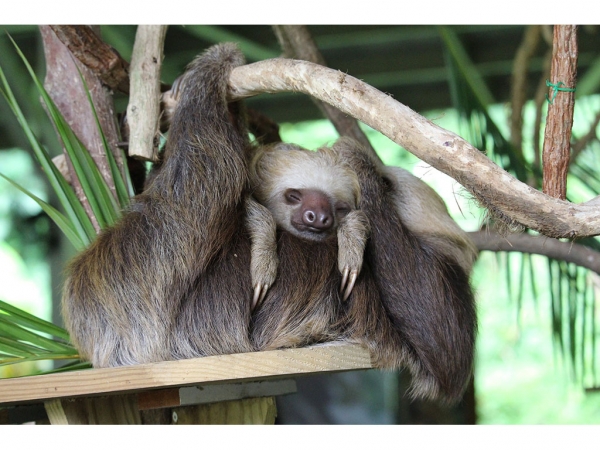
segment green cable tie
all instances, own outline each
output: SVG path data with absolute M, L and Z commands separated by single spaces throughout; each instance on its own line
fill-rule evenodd
M 549 99 L 548 94 L 546 94 L 546 99 L 550 105 L 551 104 L 557 95 L 558 91 L 569 92 L 575 92 L 577 88 L 573 87 L 574 88 L 561 87 L 565 85 L 561 81 L 555 84 L 549 82 L 551 81 L 547 80 L 546 81 L 546 86 L 551 87 L 554 89 L 552 99 Z

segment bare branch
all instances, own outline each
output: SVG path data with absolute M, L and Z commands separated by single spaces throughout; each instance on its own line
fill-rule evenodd
M 570 141 L 572 130 L 575 95 L 574 90 L 576 82 L 578 49 L 577 42 L 577 27 L 573 25 L 554 25 L 553 55 L 551 69 L 549 103 L 544 141 L 543 154 L 543 191 L 549 195 L 565 200 L 566 196 L 566 186 L 570 155 Z
M 577 265 L 588 269 L 600 274 L 600 253 L 597 252 L 585 246 L 571 242 L 564 242 L 551 238 L 540 236 L 534 236 L 526 233 L 512 234 L 505 236 L 492 232 L 482 231 L 468 233 L 471 239 L 480 251 L 487 250 L 497 252 L 517 252 L 543 255 L 555 259 L 573 263 Z
M 546 81 L 550 76 L 550 68 L 552 57 L 552 51 L 550 48 L 544 56 L 544 61 L 542 75 L 538 84 L 534 99 L 535 111 L 535 116 L 532 140 L 534 149 L 534 156 L 533 167 L 541 173 L 541 157 L 540 142 L 542 118 L 542 112 L 548 90 L 546 85 Z M 530 184 L 534 187 L 538 185 L 536 179 L 536 183 L 530 182 Z M 532 176 L 537 177 L 534 170 Z
M 129 128 L 129 146 L 128 150 L 129 156 L 144 160 L 155 161 L 157 157 L 160 108 L 160 74 L 163 57 L 163 49 L 167 26 L 159 25 L 138 25 L 133 51 L 130 72 L 130 89 L 131 93 L 127 109 L 127 121 Z
M 600 234 L 600 208 L 583 204 L 578 205 L 550 197 L 517 180 L 492 162 L 477 149 L 455 134 L 439 127 L 387 95 L 349 75 L 308 62 L 283 59 L 273 59 L 236 68 L 230 77 L 231 99 L 240 99 L 264 93 L 273 93 L 289 91 L 302 92 L 320 99 L 376 129 L 424 161 L 455 179 L 465 187 L 487 208 L 496 216 L 508 222 L 521 224 L 551 237 L 564 237 L 591 236 Z
M 599 196 L 592 198 L 594 199 L 589 200 L 583 204 L 591 206 L 596 206 L 600 207 L 600 194 Z
M 526 99 L 527 77 L 529 66 L 529 62 L 538 46 L 541 36 L 541 27 L 537 25 L 526 26 L 524 40 L 519 47 L 516 54 L 513 67 L 511 90 L 511 142 L 516 150 L 522 155 L 522 143 L 523 109 Z
M 306 26 L 298 25 L 277 25 L 273 27 L 284 53 L 288 57 L 307 61 L 325 66 L 327 65 L 315 42 L 309 32 Z M 314 103 L 318 106 L 321 111 L 333 124 L 340 136 L 346 136 L 351 137 L 361 143 L 362 145 L 371 150 L 374 156 L 378 157 L 370 142 L 354 118 L 343 113 L 338 109 L 311 96 Z
M 249 107 L 247 111 L 248 121 L 248 126 L 250 130 L 254 135 L 256 139 L 261 145 L 265 145 L 273 143 L 281 142 L 281 138 L 279 132 L 279 128 L 278 124 L 260 112 Z
M 303 60 L 326 66 L 326 61 L 318 49 L 315 42 L 306 26 L 302 25 L 275 25 L 273 28 L 286 57 Z

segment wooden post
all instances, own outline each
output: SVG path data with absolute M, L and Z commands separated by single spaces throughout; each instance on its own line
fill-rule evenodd
M 71 399 L 59 399 L 46 401 L 45 404 L 46 411 L 51 424 L 56 425 L 64 425 L 68 424 L 85 425 L 102 424 L 100 425 L 115 424 L 142 424 L 140 413 L 137 407 L 137 400 L 135 395 L 121 396 L 114 396 L 91 398 Z
M 564 200 L 566 196 L 566 185 L 569 166 L 571 146 L 570 141 L 572 132 L 578 52 L 577 41 L 577 27 L 573 25 L 555 25 L 554 29 L 551 77 L 548 84 L 550 88 L 549 97 L 549 105 L 544 139 L 543 154 L 543 193 Z
M 253 398 L 203 405 L 192 407 L 176 408 L 172 410 L 172 424 L 184 425 L 189 424 L 266 424 L 274 424 L 277 413 L 274 397 L 266 397 L 264 398 Z

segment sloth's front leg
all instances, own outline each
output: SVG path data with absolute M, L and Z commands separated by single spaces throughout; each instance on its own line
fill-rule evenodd
M 279 263 L 277 252 L 276 222 L 270 211 L 249 196 L 246 201 L 246 222 L 248 230 L 251 236 L 251 273 L 253 292 L 254 290 L 251 308 L 253 311 L 258 304 L 262 302 L 265 297 L 268 290 L 274 282 L 276 277 Z
M 351 293 L 362 267 L 365 246 L 369 233 L 369 223 L 367 218 L 363 211 L 359 210 L 353 210 L 349 214 L 343 218 L 337 231 L 338 243 L 338 267 L 342 275 L 342 280 L 340 288 L 343 300 L 347 300 Z

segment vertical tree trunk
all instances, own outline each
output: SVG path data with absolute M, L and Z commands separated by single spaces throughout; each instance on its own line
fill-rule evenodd
M 553 52 L 551 71 L 548 114 L 544 138 L 543 157 L 543 192 L 553 197 L 566 200 L 566 184 L 570 155 L 570 142 L 572 130 L 574 103 L 574 90 L 576 82 L 578 49 L 577 44 L 577 27 L 573 25 L 554 25 Z
M 46 61 L 46 75 L 44 86 L 72 129 L 88 150 L 114 195 L 116 196 L 115 189 L 102 140 L 80 76 L 84 77 L 90 91 L 100 122 L 108 143 L 120 167 L 124 167 L 121 155 L 117 148 L 118 132 L 114 111 L 113 99 L 110 91 L 104 87 L 100 79 L 89 69 L 77 60 L 49 26 L 40 26 Z M 72 184 L 78 197 L 84 206 L 97 231 L 99 227 L 79 182 L 67 157 Z

